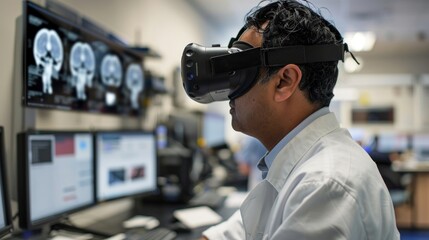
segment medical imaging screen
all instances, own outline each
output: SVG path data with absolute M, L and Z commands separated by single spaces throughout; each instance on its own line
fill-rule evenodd
M 153 192 L 157 190 L 157 186 L 156 182 L 157 176 L 157 165 L 156 142 L 154 133 L 136 132 L 101 132 L 96 134 L 96 149 L 97 197 L 99 201 L 107 200 L 124 197 L 132 196 L 140 194 Z
M 142 112 L 145 81 L 141 56 L 137 55 L 126 47 L 112 42 L 103 36 L 90 33 L 83 28 L 72 23 L 26 0 L 26 11 L 24 48 L 25 52 L 24 61 L 24 80 L 25 102 L 27 106 L 104 113 L 127 115 L 138 115 Z
M 53 216 L 64 213 L 93 204 L 95 201 L 94 197 L 93 170 L 94 159 L 93 154 L 93 144 L 92 135 L 88 133 L 57 133 L 53 134 L 30 134 L 27 139 L 28 143 L 28 156 L 27 161 L 29 172 L 29 177 L 30 215 L 31 221 L 36 221 Z

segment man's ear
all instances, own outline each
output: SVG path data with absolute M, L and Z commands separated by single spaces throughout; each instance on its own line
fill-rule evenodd
M 275 96 L 275 101 L 280 102 L 290 98 L 296 90 L 297 90 L 302 77 L 302 73 L 300 69 L 297 65 L 293 64 L 288 64 L 281 68 L 277 73 L 276 85 Z

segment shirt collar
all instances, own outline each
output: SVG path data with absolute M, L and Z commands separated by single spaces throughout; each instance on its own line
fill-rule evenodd
M 324 107 L 320 109 L 313 113 L 300 123 L 279 142 L 276 145 L 271 151 L 266 153 L 264 157 L 260 160 L 257 166 L 262 172 L 262 177 L 265 178 L 275 158 L 278 154 L 296 135 L 318 118 L 329 113 L 329 107 Z

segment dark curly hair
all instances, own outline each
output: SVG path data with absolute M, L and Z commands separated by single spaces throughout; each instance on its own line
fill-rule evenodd
M 254 9 L 246 15 L 246 27 L 255 27 L 263 33 L 263 39 L 262 48 L 266 48 L 295 45 L 337 44 L 342 42 L 342 38 L 334 26 L 313 10 L 310 3 L 306 1 L 302 3 L 294 0 L 279 0 L 275 2 L 264 0 Z M 329 106 L 330 102 L 334 95 L 333 90 L 338 77 L 337 61 L 331 62 L 323 62 L 303 64 L 297 64 L 303 73 L 299 88 L 303 91 L 310 102 L 318 104 L 320 107 Z M 282 67 L 270 67 L 265 71 L 261 71 L 260 82 L 267 82 L 271 75 L 278 71 Z M 265 29 L 261 27 L 266 21 L 270 21 Z M 261 5 L 268 2 L 266 6 Z

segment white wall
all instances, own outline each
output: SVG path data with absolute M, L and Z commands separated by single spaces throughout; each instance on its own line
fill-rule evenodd
M 358 128 L 362 129 L 369 135 L 385 132 L 393 132 L 410 134 L 421 132 L 429 132 L 429 115 L 427 109 L 429 102 L 429 86 L 425 84 L 424 80 L 427 75 L 401 74 L 356 74 L 341 77 L 337 86 L 337 95 L 334 99 L 337 110 L 342 126 L 348 128 Z M 351 112 L 352 108 L 380 107 L 388 107 L 394 107 L 394 124 L 353 124 L 351 118 Z
M 8 0 L 10 1 L 0 1 L 0 30 L 1 34 L 0 41 L 1 50 L 0 51 L 0 125 L 5 127 L 6 148 L 9 158 L 10 148 L 11 147 L 9 136 L 11 132 L 12 119 L 11 116 L 14 109 L 12 109 L 12 92 L 14 79 L 13 78 L 13 67 L 15 35 L 15 19 L 21 12 L 21 1 Z

